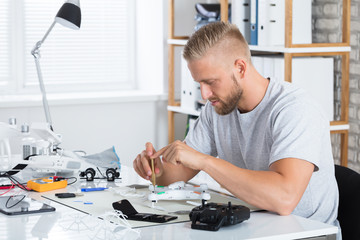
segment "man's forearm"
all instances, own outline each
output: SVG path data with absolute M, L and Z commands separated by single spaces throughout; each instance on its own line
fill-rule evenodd
M 277 168 L 266 171 L 257 171 L 244 169 L 237 167 L 230 163 L 218 158 L 209 157 L 208 162 L 204 170 L 222 186 L 237 197 L 257 207 L 284 215 L 290 214 L 299 202 L 304 192 L 312 174 L 313 165 L 303 160 L 295 159 L 284 159 L 274 163 Z

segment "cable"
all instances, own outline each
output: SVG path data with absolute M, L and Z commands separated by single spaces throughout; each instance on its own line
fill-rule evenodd
M 102 175 L 103 178 L 107 178 L 106 177 L 100 170 L 98 166 L 97 168 L 98 172 Z
M 8 204 L 11 198 L 12 199 L 14 196 L 10 196 L 6 202 L 5 207 L 7 208 L 11 208 L 15 206 L 21 202 L 26 196 L 24 194 L 23 196 L 19 201 L 14 204 L 10 206 L 8 206 Z M 20 195 L 15 195 L 18 196 Z
M 10 175 L 6 176 L 8 177 L 8 179 L 18 187 L 23 190 L 28 191 L 32 191 L 30 190 L 22 183 L 21 183 L 16 179 Z
M 9 179 L 11 182 L 13 184 L 21 189 L 26 191 L 30 191 L 24 184 L 26 183 L 20 183 L 17 179 L 5 172 L 6 173 L 1 174 L 0 177 L 1 179 L 1 177 L 5 177 Z
M 66 178 L 67 180 L 72 179 L 76 179 L 72 182 L 67 184 L 69 185 L 67 186 L 74 184 L 76 181 L 77 183 L 77 178 L 75 177 L 69 177 L 71 178 Z
M 7 191 L 1 194 L 0 195 L 1 196 L 6 194 L 11 191 L 14 187 L 14 183 L 12 182 L 11 181 L 11 185 Z

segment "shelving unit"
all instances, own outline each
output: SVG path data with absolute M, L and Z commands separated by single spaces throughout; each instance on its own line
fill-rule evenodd
M 342 29 L 342 42 L 334 43 L 292 44 L 292 0 L 285 0 L 285 46 L 249 46 L 251 51 L 270 53 L 278 53 L 283 54 L 285 63 L 285 80 L 291 83 L 292 67 L 292 57 L 317 56 L 341 56 L 342 75 L 341 80 L 341 115 L 339 121 L 330 121 L 330 127 L 331 133 L 341 135 L 341 142 L 340 165 L 347 166 L 348 133 L 349 127 L 348 121 L 349 107 L 349 70 L 350 42 L 350 0 L 343 0 Z M 169 142 L 174 141 L 174 114 L 177 113 L 199 116 L 199 112 L 194 110 L 182 109 L 179 101 L 175 101 L 174 52 L 175 47 L 183 46 L 187 43 L 188 36 L 174 36 L 174 0 L 169 0 L 169 38 L 167 42 L 169 47 L 169 53 L 168 58 L 169 64 L 169 82 L 168 105 L 168 138 Z M 221 21 L 228 21 L 228 0 L 221 0 Z

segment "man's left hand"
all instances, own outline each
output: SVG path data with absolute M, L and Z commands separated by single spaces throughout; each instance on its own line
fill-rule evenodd
M 178 140 L 164 147 L 151 156 L 152 158 L 156 158 L 162 156 L 163 156 L 163 161 L 177 165 L 181 164 L 185 166 L 194 170 L 203 170 L 205 163 L 205 159 L 207 155 L 206 155 L 195 150 L 189 146 L 184 142 Z

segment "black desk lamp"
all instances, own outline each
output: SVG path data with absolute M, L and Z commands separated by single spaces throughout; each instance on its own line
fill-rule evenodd
M 40 41 L 38 41 L 30 53 L 34 56 L 35 63 L 36 65 L 38 78 L 42 95 L 42 99 L 45 112 L 46 120 L 49 125 L 51 130 L 53 130 L 52 126 L 52 122 L 51 118 L 47 99 L 41 71 L 39 59 L 40 59 L 40 48 L 51 31 L 57 22 L 58 23 L 69 28 L 77 30 L 80 29 L 81 21 L 81 13 L 79 0 L 67 0 L 62 6 L 59 10 L 53 22 L 48 30 Z

